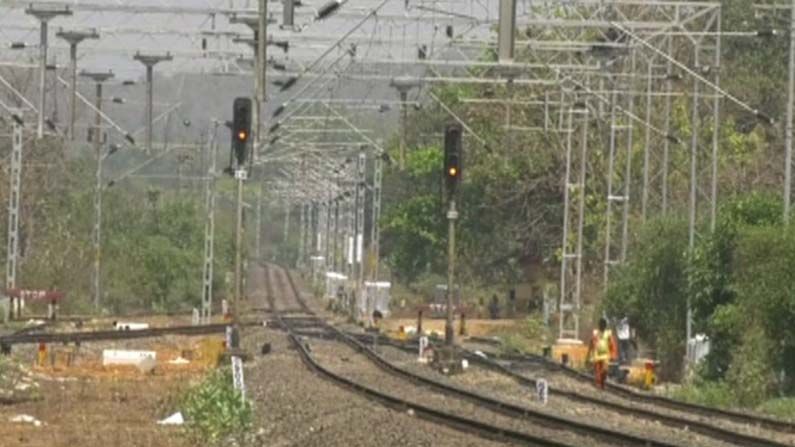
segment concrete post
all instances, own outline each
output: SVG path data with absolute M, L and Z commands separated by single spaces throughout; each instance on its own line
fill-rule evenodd
M 95 212 L 94 237 L 93 243 L 94 253 L 94 276 L 93 280 L 94 296 L 94 303 L 95 309 L 99 309 L 101 297 L 101 230 L 102 208 L 102 165 L 103 157 L 101 153 L 102 142 L 101 133 L 102 83 L 113 77 L 113 72 L 81 72 L 81 76 L 86 77 L 94 81 L 96 85 L 96 96 L 95 101 L 96 113 L 93 140 L 96 159 L 95 198 L 94 202 Z
M 37 139 L 43 138 L 44 119 L 46 100 L 46 78 L 47 64 L 48 42 L 48 22 L 58 16 L 62 16 L 72 15 L 72 11 L 68 9 L 40 9 L 31 5 L 25 11 L 26 14 L 31 15 L 40 21 L 40 51 L 39 68 L 40 72 L 39 87 L 39 104 L 37 128 Z
M 174 60 L 168 52 L 166 55 L 145 55 L 137 52 L 132 59 L 140 62 L 145 65 L 146 69 L 147 91 L 147 108 L 146 149 L 150 154 L 152 150 L 154 113 L 153 108 L 153 72 L 154 66 L 161 62 Z
M 80 43 L 87 39 L 98 39 L 99 35 L 95 30 L 89 31 L 59 31 L 56 35 L 69 43 L 70 47 L 70 60 L 71 82 L 69 113 L 69 119 L 68 136 L 71 140 L 75 140 L 76 105 L 77 101 L 76 93 L 77 91 L 77 48 Z

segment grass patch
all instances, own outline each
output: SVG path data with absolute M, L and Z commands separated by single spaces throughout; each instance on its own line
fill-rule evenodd
M 759 405 L 756 409 L 758 412 L 768 414 L 775 417 L 790 420 L 795 420 L 795 397 L 783 397 L 766 401 Z
M 21 366 L 13 357 L 5 356 L 0 356 L 0 400 L 10 402 L 22 402 L 41 398 L 41 394 L 39 390 L 39 385 L 27 375 L 25 371 Z
M 503 329 L 498 330 L 494 334 L 501 342 L 501 349 L 503 353 L 540 353 L 550 336 L 549 331 L 543 324 L 542 317 L 536 313 L 523 319 L 517 321 L 512 325 Z
M 732 391 L 729 385 L 724 382 L 713 382 L 705 381 L 697 383 L 686 384 L 676 388 L 671 391 L 670 396 L 672 398 L 690 403 L 719 408 L 729 408 L 737 406 L 737 400 Z
M 187 392 L 183 400 L 181 407 L 188 424 L 188 434 L 197 444 L 208 445 L 227 445 L 234 440 L 238 444 L 244 443 L 246 433 L 250 430 L 252 422 L 252 409 L 249 401 L 243 402 L 240 392 L 234 389 L 231 368 L 223 368 L 212 373 L 201 383 Z
M 725 382 L 700 381 L 672 389 L 667 395 L 672 398 L 695 404 L 718 408 L 751 409 L 758 413 L 786 420 L 795 420 L 795 397 L 782 397 L 767 400 L 752 408 L 741 405 L 730 385 Z

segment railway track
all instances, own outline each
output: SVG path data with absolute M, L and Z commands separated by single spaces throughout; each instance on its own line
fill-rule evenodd
M 635 402 L 652 404 L 658 406 L 690 413 L 709 418 L 719 418 L 743 424 L 747 424 L 778 432 L 795 434 L 795 424 L 766 416 L 716 408 L 675 400 L 667 397 L 647 394 L 619 384 L 608 382 L 607 389 L 610 393 Z M 555 362 L 545 357 L 531 354 L 515 355 L 497 355 L 492 353 L 492 357 L 518 364 L 528 364 L 537 365 L 551 371 L 560 372 L 582 383 L 592 383 L 592 376 L 567 366 Z M 486 340 L 478 340 L 482 342 L 492 344 L 493 342 Z
M 565 389 L 553 388 L 549 393 L 578 402 L 592 403 L 617 412 L 656 421 L 669 426 L 683 428 L 716 439 L 739 445 L 756 447 L 773 446 L 781 447 L 795 445 L 795 437 L 790 437 L 791 442 L 781 442 L 771 438 L 792 434 L 789 429 L 777 430 L 768 425 L 759 424 L 757 418 L 751 416 L 744 420 L 740 417 L 720 418 L 689 407 L 681 407 L 670 405 L 661 405 L 643 398 L 638 392 L 626 391 L 631 394 L 616 393 L 613 399 L 597 397 Z M 470 354 L 469 359 L 490 369 L 501 373 L 525 385 L 535 386 L 536 380 L 521 372 L 501 363 Z M 592 386 L 592 377 L 587 377 L 587 386 Z M 747 433 L 748 431 L 759 432 L 754 434 Z
M 733 418 L 729 422 L 737 426 L 731 427 L 717 425 L 712 417 L 710 422 L 696 417 L 703 417 L 699 412 L 675 411 L 671 408 L 656 406 L 641 399 L 637 401 L 621 398 L 620 394 L 612 398 L 596 397 L 573 391 L 550 386 L 550 394 L 579 403 L 596 406 L 625 415 L 659 423 L 672 428 L 682 429 L 734 445 L 766 447 L 790 447 L 795 445 L 795 440 L 784 442 L 770 438 L 771 434 L 743 433 L 742 430 L 757 432 L 763 429 L 782 436 L 787 436 L 790 432 L 787 428 L 781 431 L 774 430 L 767 426 L 760 426 L 753 415 L 746 420 Z M 483 358 L 468 350 L 465 355 L 470 362 L 509 377 L 521 384 L 535 388 L 536 380 L 521 373 L 502 363 Z M 357 339 L 362 344 L 388 345 L 416 355 L 417 349 L 416 343 L 403 343 L 381 336 L 374 337 L 374 335 L 349 332 L 344 335 Z M 578 374 L 578 379 L 587 383 L 587 387 L 592 387 L 592 377 Z M 303 336 L 318 337 L 321 335 L 305 332 L 298 332 Z M 537 364 L 539 359 L 531 358 L 524 361 Z M 556 370 L 556 364 L 546 366 Z M 641 393 L 629 391 L 634 396 Z
M 729 428 L 693 418 L 699 414 L 692 415 L 671 413 L 667 407 L 658 408 L 645 402 L 640 406 L 638 402 L 628 401 L 619 397 L 608 398 L 602 397 L 596 397 L 586 394 L 550 386 L 550 395 L 570 400 L 572 404 L 579 403 L 596 406 L 621 414 L 656 422 L 674 428 L 683 429 L 734 445 L 754 446 L 786 447 L 795 445 L 795 440 L 786 443 L 760 436 L 739 432 L 737 427 Z M 465 356 L 472 363 L 511 378 L 521 384 L 535 388 L 536 380 L 515 371 L 501 363 L 484 358 L 467 350 Z M 416 343 L 399 342 L 385 337 L 379 337 L 377 343 L 390 346 L 416 355 L 417 349 Z M 347 334 L 358 339 L 361 343 L 368 343 L 372 339 L 372 335 L 358 334 Z M 746 421 L 747 427 L 756 427 L 752 418 Z M 591 378 L 588 378 L 588 387 L 592 386 Z M 777 432 L 784 435 L 789 432 Z M 537 358 L 531 360 L 537 363 Z
M 41 333 L 29 331 L 22 333 L 17 332 L 10 335 L 0 337 L 0 345 L 30 344 L 45 343 L 80 343 L 84 342 L 118 340 L 151 337 L 157 337 L 165 335 L 205 335 L 225 332 L 227 324 L 211 324 L 213 325 L 179 326 L 122 331 L 117 330 L 99 331 L 88 331 L 53 333 L 41 332 Z
M 0 337 L 4 337 L 14 335 L 22 335 L 32 333 L 43 330 L 52 325 L 54 322 L 50 320 L 46 320 L 41 323 L 26 326 L 15 331 L 6 332 L 0 333 Z
M 719 425 L 721 421 L 706 420 L 698 413 L 689 413 L 681 410 L 675 411 L 669 408 L 656 406 L 644 401 L 634 401 L 615 396 L 606 395 L 601 397 L 592 396 L 588 394 L 555 387 L 550 387 L 550 394 L 568 400 L 574 405 L 579 403 L 599 407 L 616 413 L 662 424 L 672 428 L 685 430 L 733 445 L 752 446 L 768 446 L 783 447 L 795 445 L 795 442 L 782 441 L 775 439 L 776 435 L 784 436 L 788 434 L 787 430 L 780 432 L 756 425 L 756 420 L 752 417 L 745 421 L 730 420 L 730 424 Z M 470 362 L 509 377 L 520 384 L 534 388 L 536 384 L 535 380 L 506 366 L 502 363 L 489 360 L 468 351 L 467 357 Z M 405 344 L 383 337 L 377 337 L 377 344 L 389 345 L 411 353 L 416 353 L 416 344 Z M 347 336 L 355 338 L 361 343 L 366 344 L 372 343 L 374 339 L 371 334 L 348 333 Z M 587 381 L 586 387 L 590 389 L 592 385 L 591 378 L 586 376 L 582 379 Z M 775 433 L 758 433 L 761 428 Z M 532 358 L 527 361 L 538 363 L 538 358 Z M 317 334 L 303 333 L 308 336 L 317 336 Z
M 367 347 L 364 343 L 332 326 L 316 316 L 301 299 L 290 274 L 286 271 L 285 275 L 288 287 L 281 283 L 281 295 L 291 294 L 308 316 L 287 318 L 276 313 L 278 324 L 287 331 L 290 339 L 298 349 L 304 362 L 313 370 L 334 382 L 384 404 L 404 411 L 409 410 L 457 429 L 467 431 L 487 438 L 533 445 L 615 445 L 673 446 L 677 444 L 632 435 L 549 414 L 500 400 L 418 375 L 389 362 Z M 325 362 L 318 361 L 326 344 L 343 343 L 357 355 L 369 361 L 371 369 L 377 368 L 378 374 L 372 373 L 365 377 L 359 377 L 354 373 L 340 375 L 340 364 L 336 368 L 327 366 L 334 357 L 323 357 Z M 422 394 L 422 401 L 438 402 L 442 399 L 452 400 L 461 408 L 477 409 L 463 415 L 452 413 L 399 398 L 381 391 L 384 381 L 390 383 L 389 390 L 399 389 L 404 390 L 400 395 L 411 394 L 426 388 L 434 392 Z M 272 284 L 279 281 L 268 280 L 267 295 L 271 310 L 276 308 Z M 318 341 L 316 345 L 309 346 L 303 337 L 311 336 L 329 341 Z M 266 267 L 269 277 L 273 276 L 270 267 Z M 492 418 L 486 423 L 482 419 L 486 417 Z M 547 434 L 539 438 L 538 433 Z M 444 409 L 449 407 L 440 403 Z

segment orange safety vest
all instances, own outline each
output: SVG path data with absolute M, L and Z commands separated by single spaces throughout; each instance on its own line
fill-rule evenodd
M 611 329 L 606 329 L 603 333 L 596 329 L 593 331 L 592 342 L 592 361 L 609 361 L 617 359 L 617 347 Z

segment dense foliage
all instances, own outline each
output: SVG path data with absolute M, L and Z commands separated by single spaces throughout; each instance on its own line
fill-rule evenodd
M 687 221 L 669 218 L 649 222 L 644 228 L 625 268 L 617 269 L 604 304 L 607 314 L 616 317 L 628 317 L 638 332 L 639 337 L 650 342 L 663 366 L 663 378 L 679 371 L 684 356 L 687 288 Z
M 150 185 L 126 182 L 103 190 L 102 243 L 102 307 L 108 311 L 152 310 L 163 311 L 186 310 L 200 305 L 205 212 L 199 195 L 180 193 Z M 93 239 L 94 211 L 93 160 L 78 159 L 64 163 L 57 192 L 29 188 L 30 182 L 23 182 L 26 203 L 36 203 L 35 207 L 23 210 L 21 221 L 22 235 L 17 285 L 24 288 L 46 288 L 62 290 L 67 293 L 64 311 L 93 312 Z M 219 212 L 216 227 L 214 283 L 216 293 L 223 294 L 225 274 L 232 264 L 233 247 L 232 226 L 228 218 Z
M 562 194 L 559 188 L 561 173 L 559 146 L 544 140 L 530 142 L 527 136 L 515 135 L 509 142 L 508 137 L 494 127 L 493 116 L 472 116 L 472 124 L 489 140 L 486 145 L 465 137 L 464 175 L 458 203 L 459 218 L 456 241 L 459 255 L 458 262 L 462 275 L 476 281 L 509 283 L 519 279 L 521 263 L 540 262 L 554 254 L 562 218 Z M 407 155 L 405 169 L 401 171 L 397 165 L 397 148 L 392 153 L 393 162 L 385 178 L 384 197 L 383 246 L 387 261 L 398 279 L 409 282 L 421 275 L 442 272 L 446 264 L 447 236 L 446 208 L 442 196 L 442 149 L 438 143 L 426 141 L 422 135 L 442 128 L 448 119 L 443 111 L 429 106 L 412 115 L 409 140 L 412 146 Z M 437 93 L 455 103 L 458 96 L 466 93 L 451 87 L 440 89 Z
M 465 121 L 473 133 L 465 132 L 464 185 L 459 205 L 462 215 L 459 224 L 459 266 L 467 280 L 490 284 L 520 281 L 527 266 L 543 266 L 547 277 L 554 283 L 562 240 L 563 180 L 565 169 L 565 134 L 553 131 L 507 130 L 508 110 L 500 100 L 538 100 L 551 93 L 548 87 L 529 85 L 457 85 L 431 86 L 431 92 L 446 106 L 442 109 L 434 99 L 410 111 L 406 133 L 407 151 L 405 171 L 398 168 L 398 137 L 390 141 L 390 154 L 393 162 L 385 178 L 384 255 L 397 279 L 409 282 L 425 274 L 443 274 L 446 242 L 446 225 L 441 197 L 441 128 L 453 119 L 448 110 Z M 722 197 L 759 191 L 781 191 L 782 124 L 769 125 L 727 100 L 722 104 L 718 133 L 718 190 Z M 726 36 L 722 39 L 723 63 L 722 87 L 747 104 L 771 116 L 783 118 L 787 40 L 776 37 Z M 604 112 L 589 125 L 586 200 L 583 248 L 586 267 L 600 278 L 605 238 L 605 213 L 607 197 L 608 147 L 610 139 L 609 105 L 594 100 L 590 107 Z M 668 186 L 668 206 L 671 211 L 685 214 L 689 196 L 690 142 L 694 127 L 690 93 L 673 97 L 671 107 L 671 132 L 683 143 L 671 146 Z M 752 5 L 742 0 L 723 0 L 722 29 L 749 32 L 778 26 L 775 18 L 760 16 L 753 19 Z M 638 232 L 644 154 L 644 128 L 637 125 L 631 151 L 631 208 L 630 251 Z M 545 116 L 541 106 L 511 106 L 510 123 L 520 129 L 541 129 L 559 118 Z M 702 192 L 707 193 L 708 150 L 714 128 L 709 107 L 701 107 L 698 136 L 704 147 L 698 162 Z M 659 167 L 663 138 L 651 133 L 651 187 L 648 215 L 655 215 L 661 208 Z M 691 48 L 681 42 L 673 51 L 678 60 L 691 67 L 695 64 Z M 522 30 L 539 40 L 560 38 L 554 32 L 542 30 Z M 652 120 L 659 127 L 663 113 L 663 100 L 652 103 Z M 538 63 L 534 52 L 517 49 L 517 62 Z M 687 77 L 672 87 L 677 91 L 690 92 L 694 83 Z M 491 76 L 489 68 L 469 68 L 469 74 Z M 615 165 L 624 167 L 627 154 L 620 152 Z M 496 56 L 487 50 L 479 59 L 492 62 Z M 496 100 L 492 103 L 467 103 L 470 98 Z M 638 98 L 633 106 L 638 110 L 645 109 L 644 99 Z M 589 291 L 586 301 L 595 302 L 601 297 Z M 626 55 L 617 57 L 616 64 L 629 64 Z M 602 290 L 597 284 L 586 284 L 586 290 Z M 582 62 L 600 62 L 585 54 Z M 620 174 L 615 174 L 616 185 L 625 181 Z M 759 66 L 765 66 L 765 74 L 760 77 Z M 699 208 L 708 206 L 699 198 Z
M 706 233 L 690 251 L 686 244 L 686 223 L 675 220 L 655 220 L 646 225 L 638 241 L 639 248 L 627 264 L 619 270 L 604 303 L 606 310 L 613 315 L 627 314 L 635 323 L 641 337 L 654 346 L 668 373 L 674 375 L 679 372 L 684 352 L 684 319 L 687 299 L 693 304 L 695 330 L 710 337 L 712 350 L 698 370 L 702 379 L 726 381 L 732 397 L 740 404 L 757 404 L 766 397 L 792 391 L 792 378 L 795 373 L 795 339 L 792 328 L 795 323 L 795 293 L 792 285 L 795 281 L 795 227 L 781 224 L 781 208 L 777 198 L 751 195 L 732 200 L 721 208 L 715 231 Z

